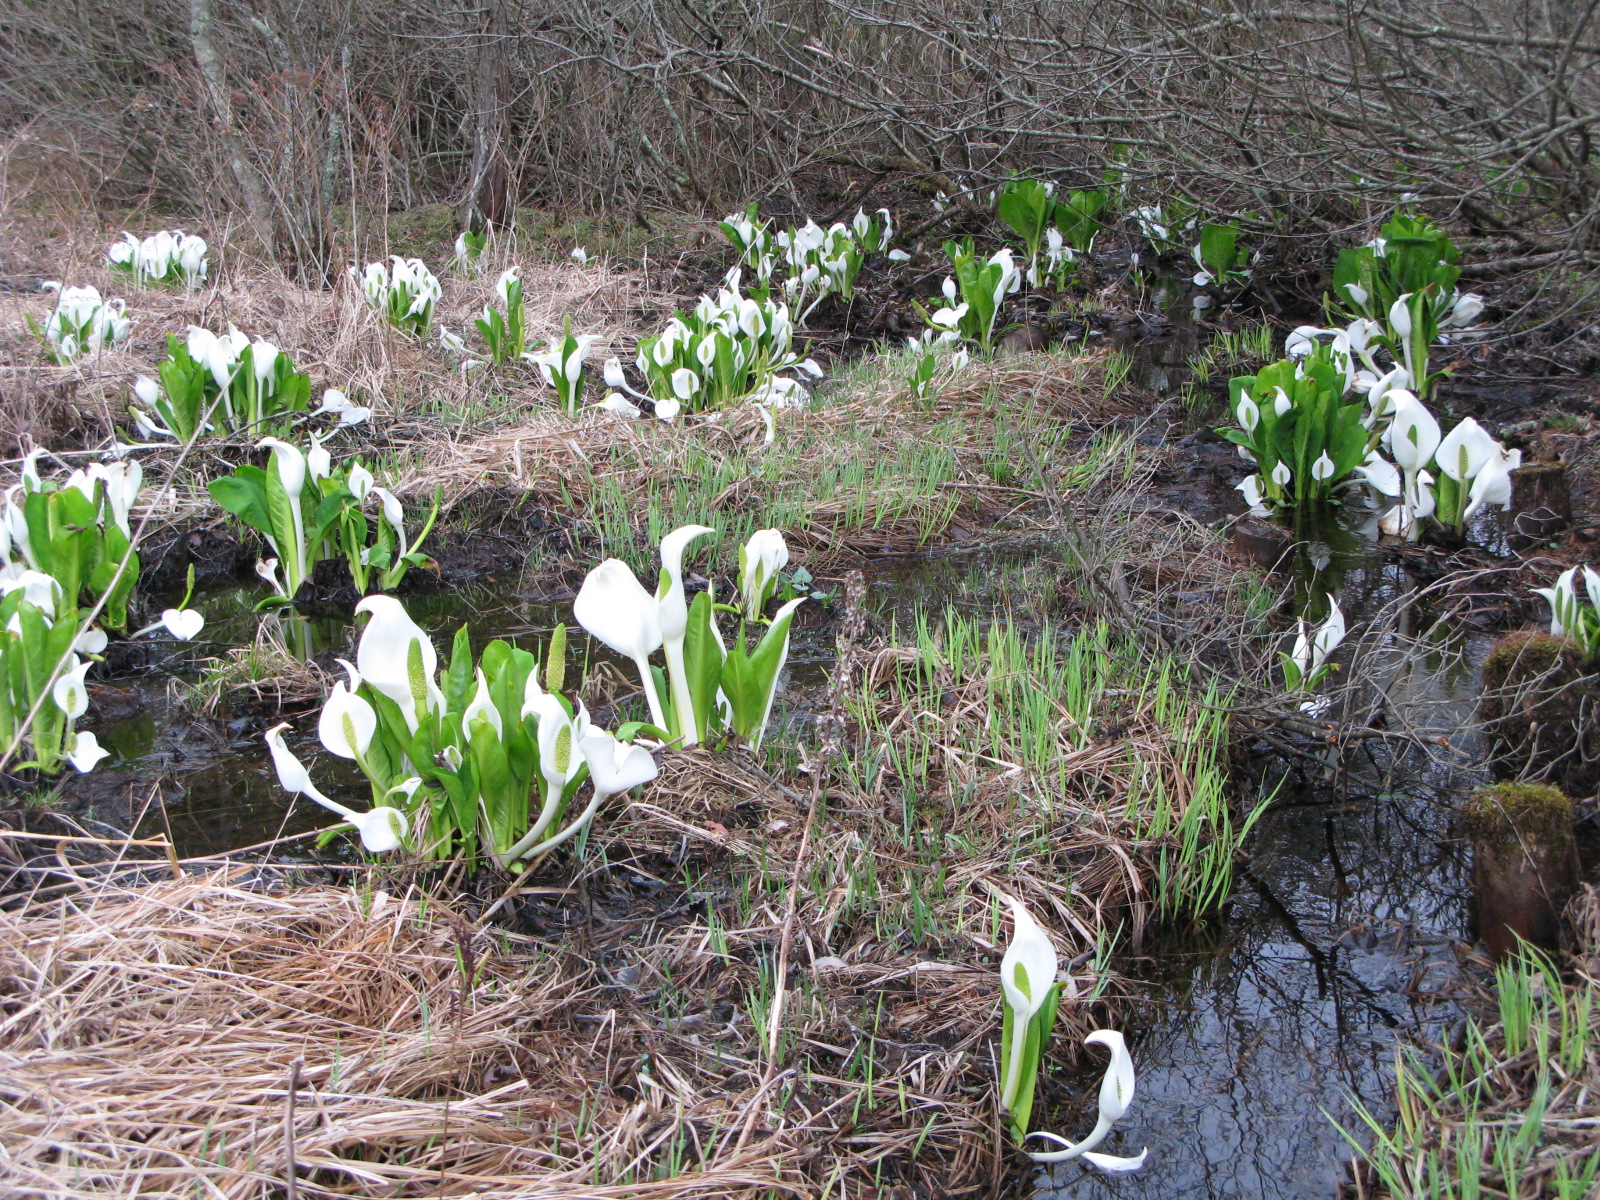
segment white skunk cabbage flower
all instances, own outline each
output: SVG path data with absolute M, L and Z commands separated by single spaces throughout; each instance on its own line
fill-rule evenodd
M 77 659 L 76 655 L 70 655 L 69 660 L 72 665 L 58 677 L 53 686 L 52 697 L 57 707 L 71 720 L 76 720 L 88 710 L 88 698 L 85 683 L 85 675 L 91 664 Z
M 182 641 L 190 641 L 201 632 L 205 623 L 204 617 L 198 610 L 169 608 L 162 611 L 160 623 L 175 639 Z
M 109 752 L 100 746 L 94 734 L 89 731 L 76 731 L 71 750 L 67 753 L 68 760 L 79 773 L 90 773 L 101 760 L 108 756 Z
M 1143 1166 L 1148 1153 L 1147 1147 L 1137 1157 L 1127 1158 L 1090 1153 L 1109 1133 L 1115 1122 L 1125 1114 L 1133 1099 L 1135 1090 L 1135 1071 L 1122 1034 L 1113 1030 L 1098 1030 L 1085 1037 L 1085 1044 L 1096 1043 L 1106 1046 L 1111 1051 L 1111 1060 L 1102 1081 L 1098 1102 L 1098 1117 L 1093 1131 L 1081 1142 L 1074 1144 L 1056 1135 L 1045 1132 L 1034 1132 L 1027 1136 L 1047 1138 L 1063 1146 L 1063 1150 L 1029 1154 L 1034 1162 L 1049 1163 L 1064 1161 L 1081 1156 L 1102 1170 L 1117 1172 L 1133 1171 Z
M 639 672 L 654 724 L 666 729 L 664 712 L 654 684 L 648 657 L 663 644 L 658 602 L 639 582 L 627 564 L 617 559 L 607 559 L 589 572 L 574 602 L 574 615 L 583 628 L 615 652 L 633 661 Z
M 1040 1009 L 1056 979 L 1058 961 L 1054 946 L 1048 935 L 1019 900 L 1007 895 L 1006 899 L 1012 910 L 1013 934 L 1000 966 L 1002 990 L 1012 1013 L 1012 1035 L 1007 1076 L 1002 1082 L 1001 1109 L 1009 1111 L 1019 1089 L 1029 1023 Z
M 741 564 L 740 596 L 747 620 L 757 620 L 778 573 L 789 563 L 789 553 L 783 534 L 775 528 L 759 530 L 750 537 L 740 554 Z
M 306 769 L 284 744 L 283 731 L 290 726 L 285 722 L 267 731 L 264 737 L 271 753 L 281 786 L 291 793 L 304 795 L 346 819 L 357 829 L 365 849 L 374 852 L 393 850 L 402 846 L 405 829 L 404 813 L 394 807 L 381 806 L 364 813 L 357 813 L 324 796 L 312 782 Z
M 376 732 L 377 716 L 369 702 L 353 690 L 359 685 L 359 675 L 346 663 L 354 679 L 349 688 L 343 679 L 335 684 L 320 713 L 318 727 L 319 739 L 329 752 L 347 759 L 358 760 L 365 755 Z
M 436 711 L 444 707 L 444 696 L 436 684 L 437 653 L 426 633 L 410 618 L 399 601 L 387 595 L 373 595 L 363 599 L 355 608 L 356 613 L 367 613 L 372 616 L 358 643 L 357 668 L 362 679 L 395 702 L 400 709 L 410 731 L 416 732 L 422 711 Z M 420 664 L 419 677 L 412 678 L 413 644 Z

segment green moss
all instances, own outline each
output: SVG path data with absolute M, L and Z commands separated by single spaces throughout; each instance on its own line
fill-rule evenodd
M 1509 686 L 1514 687 L 1548 676 L 1552 685 L 1580 676 L 1582 672 L 1581 650 L 1571 639 L 1553 637 L 1538 630 L 1522 630 L 1505 635 L 1491 650 L 1483 665 L 1483 681 L 1486 691 L 1493 692 Z
M 418 257 L 435 264 L 452 254 L 457 231 L 454 215 L 450 205 L 432 204 L 389 215 L 386 222 L 387 241 L 390 253 L 406 257 Z
M 1502 848 L 1525 843 L 1542 846 L 1554 846 L 1571 840 L 1577 814 L 1573 802 L 1556 788 L 1541 784 L 1507 782 L 1479 788 L 1468 800 L 1463 817 L 1464 831 L 1475 841 L 1485 841 Z
M 1537 728 L 1550 729 L 1572 724 L 1579 715 L 1577 690 L 1570 686 L 1584 675 L 1581 651 L 1575 642 L 1531 629 L 1506 634 L 1489 652 L 1482 670 L 1484 692 L 1479 711 L 1493 737 L 1510 746 L 1521 746 Z
M 1600 692 L 1586 670 L 1581 650 L 1575 642 L 1539 631 L 1525 630 L 1505 635 L 1490 652 L 1483 667 L 1484 691 L 1478 711 L 1493 747 L 1493 766 L 1500 777 L 1545 779 L 1574 795 L 1590 794 L 1600 781 L 1600 726 L 1588 715 Z

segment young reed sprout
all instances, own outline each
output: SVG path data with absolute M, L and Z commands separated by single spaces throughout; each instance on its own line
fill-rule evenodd
M 142 239 L 126 232 L 107 252 L 107 265 L 112 271 L 129 275 L 138 286 L 157 285 L 181 286 L 188 290 L 196 290 L 205 280 L 209 272 L 208 246 L 203 238 L 173 230 L 159 232 Z
M 787 660 L 791 619 L 803 596 L 783 603 L 754 647 L 747 650 L 746 625 L 757 623 L 781 562 L 787 564 L 788 550 L 776 530 L 761 531 L 742 549 L 740 562 L 745 616 L 737 636 L 728 640 L 719 628 L 718 614 L 741 611 L 717 604 L 710 589 L 688 601 L 683 579 L 683 556 L 689 544 L 713 529 L 691 524 L 672 531 L 660 542 L 661 578 L 655 594 L 646 591 L 626 563 L 609 558 L 588 574 L 574 603 L 574 615 L 585 630 L 615 652 L 631 660 L 638 671 L 653 725 L 676 744 L 689 747 L 731 730 L 759 749 L 769 722 L 779 680 Z M 663 649 L 667 668 L 663 676 L 649 661 L 656 650 Z
M 58 281 L 48 281 L 41 288 L 57 292 L 57 302 L 44 326 L 42 337 L 51 358 L 60 365 L 68 365 L 84 357 L 112 348 L 127 340 L 131 329 L 131 319 L 125 315 L 126 307 L 121 299 L 104 300 L 98 290 L 92 286 L 63 288 Z M 39 334 L 37 327 L 33 326 L 35 336 Z
M 383 262 L 370 262 L 362 273 L 350 267 L 349 275 L 356 281 L 368 303 L 384 315 L 392 327 L 407 335 L 419 338 L 426 335 L 442 290 L 438 280 L 420 259 L 407 259 L 395 255 L 387 268 Z

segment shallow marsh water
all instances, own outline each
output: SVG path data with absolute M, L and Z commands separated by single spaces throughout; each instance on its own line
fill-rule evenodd
M 1438 756 L 1347 746 L 1337 771 L 1292 770 L 1265 752 L 1249 768 L 1278 797 L 1252 838 L 1235 892 L 1220 918 L 1200 930 L 1170 933 L 1151 949 L 1151 964 L 1122 968 L 1152 983 L 1150 1010 L 1130 1020 L 1129 1034 L 1139 1072 L 1136 1101 L 1110 1141 L 1108 1152 L 1130 1156 L 1149 1146 L 1150 1163 L 1138 1174 L 1111 1177 L 1071 1162 L 1038 1172 L 1035 1193 L 1043 1200 L 1117 1197 L 1324 1200 L 1335 1195 L 1353 1152 L 1338 1124 L 1367 1141 L 1352 1099 L 1382 1117 L 1390 1112 L 1394 1059 L 1402 1036 L 1422 1047 L 1446 1039 L 1463 1014 L 1455 1002 L 1471 942 L 1469 850 L 1452 836 L 1452 813 L 1471 788 L 1485 781 L 1471 727 L 1481 665 L 1495 639 L 1468 632 L 1389 684 L 1390 711 L 1397 725 L 1411 716 L 1451 742 Z M 1383 560 L 1359 537 L 1334 527 L 1299 557 L 1302 589 L 1335 591 L 1351 625 L 1417 587 L 1405 569 Z M 1092 1068 L 1073 1081 L 1088 1115 L 1100 1073 Z M 1060 1133 L 1080 1138 L 1088 1125 Z

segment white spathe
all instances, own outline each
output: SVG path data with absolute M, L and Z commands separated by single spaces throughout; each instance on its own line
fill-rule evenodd
M 344 681 L 338 681 L 334 686 L 321 711 L 318 727 L 319 739 L 328 751 L 346 759 L 358 760 L 365 755 L 376 732 L 377 724 L 376 712 L 367 700 L 354 692 L 355 683 L 348 689 Z M 346 664 L 348 670 L 355 671 Z
M 664 536 L 659 547 L 663 576 L 657 595 L 657 618 L 667 661 L 669 681 L 680 741 L 683 746 L 693 746 L 699 741 L 684 655 L 684 641 L 687 629 L 688 611 L 682 576 L 682 560 L 684 552 L 692 541 L 715 530 L 702 525 L 685 525 Z
M 204 629 L 205 617 L 195 609 L 164 609 L 161 615 L 161 623 L 174 638 L 181 641 L 190 641 Z
M 264 738 L 268 745 L 282 787 L 291 793 L 302 794 L 348 820 L 358 831 L 364 848 L 373 852 L 382 852 L 399 848 L 403 842 L 405 827 L 404 813 L 394 807 L 380 806 L 363 813 L 357 813 L 323 795 L 313 784 L 306 769 L 286 746 L 282 733 L 290 726 L 284 722 L 267 731 Z
M 1048 1132 L 1033 1132 L 1028 1137 L 1043 1137 L 1061 1144 L 1064 1148 L 1057 1151 L 1029 1154 L 1031 1160 L 1041 1163 L 1059 1162 L 1086 1155 L 1108 1135 L 1114 1123 L 1126 1113 L 1135 1093 L 1135 1071 L 1122 1034 L 1116 1030 L 1096 1030 L 1085 1038 L 1085 1044 L 1096 1043 L 1107 1047 L 1112 1054 L 1099 1092 L 1098 1115 L 1095 1127 L 1083 1141 L 1075 1144 Z M 1147 1150 L 1135 1158 L 1127 1159 L 1099 1154 L 1088 1160 L 1105 1171 L 1136 1171 L 1145 1161 Z
M 409 616 L 397 599 L 384 595 L 372 595 L 357 604 L 355 611 L 372 615 L 358 642 L 357 667 L 363 680 L 397 704 L 411 732 L 416 732 L 422 712 L 443 709 L 444 699 L 435 680 L 437 669 L 437 654 L 429 637 Z M 420 678 L 409 678 L 413 643 L 419 648 Z
M 589 572 L 574 602 L 574 615 L 585 630 L 617 653 L 632 660 L 638 668 L 654 724 L 666 729 L 664 712 L 652 678 L 648 658 L 664 642 L 657 601 L 639 582 L 628 565 L 617 559 L 607 559 Z
M 67 755 L 69 761 L 79 773 L 89 773 L 103 759 L 110 753 L 100 746 L 94 734 L 89 731 L 77 731 L 74 736 L 72 746 Z
M 1019 1090 L 1028 1026 L 1043 1004 L 1056 979 L 1058 961 L 1054 946 L 1048 935 L 1019 900 L 1009 895 L 1004 895 L 1012 911 L 1013 934 L 1000 966 L 1002 991 L 1012 1012 L 1012 1037 L 1006 1078 L 1002 1082 L 1000 1102 L 1002 1110 L 1009 1111 Z

